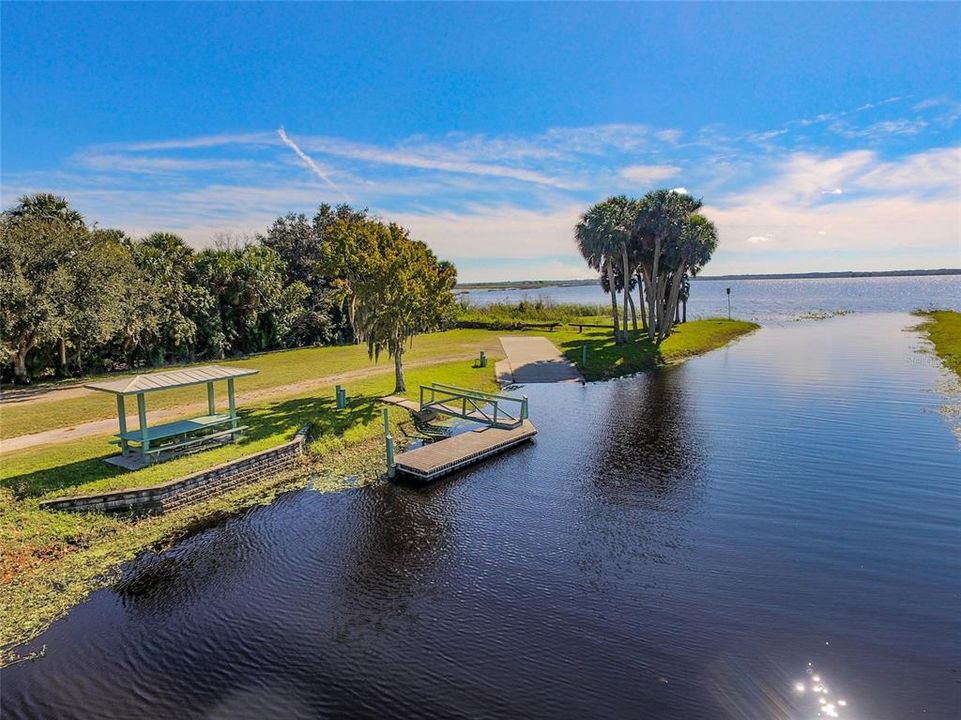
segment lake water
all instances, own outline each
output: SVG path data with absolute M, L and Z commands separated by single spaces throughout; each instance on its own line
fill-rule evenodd
M 701 317 L 726 317 L 728 310 L 726 288 L 731 287 L 731 309 L 733 317 L 766 323 L 790 320 L 809 313 L 860 312 L 911 312 L 918 309 L 948 309 L 961 310 L 961 275 L 938 276 L 772 280 L 693 280 L 688 307 L 689 319 Z M 548 298 L 558 303 L 586 303 L 609 306 L 609 298 L 595 285 L 588 286 L 550 287 L 534 290 L 473 290 L 464 294 L 473 304 L 482 305 L 503 301 L 515 303 L 523 299 Z
M 958 718 L 961 705 L 961 504 L 961 452 L 942 407 L 951 383 L 932 357 L 915 352 L 922 343 L 908 314 L 848 316 L 766 328 L 726 348 L 657 373 L 605 383 L 527 387 L 537 442 L 423 489 L 383 484 L 326 494 L 299 490 L 130 566 L 122 588 L 97 592 L 30 646 L 46 645 L 46 657 L 1 671 L 3 718 L 241 718 L 385 717 L 452 718 L 816 718 L 823 697 L 838 717 L 851 719 Z

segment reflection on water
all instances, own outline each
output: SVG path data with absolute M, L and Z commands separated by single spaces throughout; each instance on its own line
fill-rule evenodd
M 846 317 L 766 329 L 726 349 L 654 374 L 596 385 L 527 386 L 538 440 L 426 489 L 385 484 L 335 493 L 296 492 L 191 538 L 168 552 L 135 561 L 115 590 L 98 592 L 36 641 L 47 645 L 46 657 L 0 671 L 3 718 L 231 717 L 603 717 L 897 720 L 915 715 L 953 719 L 959 706 L 961 547 L 956 521 L 961 489 L 961 452 L 940 412 L 939 369 L 914 361 L 918 340 L 906 315 Z

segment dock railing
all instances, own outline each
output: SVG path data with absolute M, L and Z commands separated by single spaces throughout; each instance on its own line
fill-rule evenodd
M 528 396 L 516 397 L 460 388 L 433 382 L 430 386 L 420 386 L 420 406 L 422 411 L 429 409 L 455 417 L 487 424 L 493 427 L 510 428 L 519 427 L 528 417 Z

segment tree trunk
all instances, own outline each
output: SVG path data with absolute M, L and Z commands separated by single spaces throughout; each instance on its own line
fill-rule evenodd
M 642 323 L 642 331 L 646 333 L 648 330 L 648 320 L 646 311 L 645 294 L 645 286 L 643 270 L 639 269 L 637 273 L 638 287 L 639 303 L 638 307 Z
M 402 363 L 403 341 L 395 343 L 393 355 L 395 372 L 395 385 L 394 394 L 401 394 L 407 391 Z
M 622 337 L 625 342 L 628 340 L 628 302 L 630 294 L 629 290 L 630 272 L 627 248 L 626 243 L 622 242 L 621 244 L 623 269 L 622 270 L 623 290 L 625 297 L 623 305 Z
M 683 284 L 683 279 L 687 264 L 683 261 L 673 275 L 669 296 L 667 299 L 667 305 L 661 332 L 662 339 L 667 337 L 671 334 L 672 328 L 672 322 L 676 313 L 677 304 L 681 288 Z
M 14 379 L 16 384 L 29 384 L 30 378 L 27 372 L 26 364 L 26 360 L 29 353 L 34 347 L 36 338 L 36 331 L 21 336 L 14 359 Z
M 612 259 L 609 257 L 606 263 L 606 269 L 608 278 L 608 282 L 611 298 L 612 311 L 614 327 L 614 338 L 616 344 L 621 344 L 621 338 L 619 325 L 617 301 L 616 300 L 616 292 L 614 280 Z
M 655 336 L 657 325 L 657 300 L 659 296 L 660 285 L 658 275 L 662 241 L 658 236 L 655 242 L 655 246 L 651 276 L 648 280 L 650 287 L 649 291 L 651 300 L 649 311 L 649 317 L 648 332 L 650 340 L 655 340 Z
M 625 296 L 630 306 L 632 325 L 632 330 L 636 333 L 638 329 L 637 324 L 637 315 L 635 305 L 632 296 L 628 290 Z
M 58 376 L 62 378 L 68 375 L 66 343 L 64 338 L 60 337 L 58 340 L 58 351 L 59 357 Z
M 18 350 L 15 356 L 14 370 L 15 384 L 29 384 L 29 377 L 28 377 L 25 363 L 27 351 Z
M 669 290 L 670 284 L 670 275 L 664 277 L 660 277 L 655 280 L 657 292 L 655 302 L 655 318 L 656 320 L 654 329 L 656 342 L 659 343 L 663 340 L 663 323 L 665 315 L 666 295 Z

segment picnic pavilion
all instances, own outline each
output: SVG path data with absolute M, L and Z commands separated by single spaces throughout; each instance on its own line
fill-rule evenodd
M 237 378 L 256 374 L 258 370 L 213 365 L 160 373 L 144 374 L 112 381 L 87 383 L 84 387 L 94 390 L 114 394 L 117 401 L 119 432 L 111 442 L 120 446 L 121 454 L 106 461 L 130 469 L 142 467 L 157 459 L 166 459 L 178 453 L 196 450 L 216 441 L 232 442 L 247 428 L 239 424 L 235 396 L 235 382 Z M 204 384 L 207 388 L 207 413 L 202 416 L 149 426 L 147 420 L 146 394 L 176 388 Z M 136 396 L 139 424 L 137 430 L 127 430 L 125 399 L 131 395 Z M 215 382 L 226 381 L 228 398 L 227 414 L 218 413 L 215 401 Z

